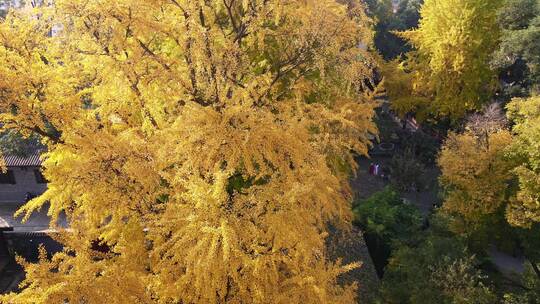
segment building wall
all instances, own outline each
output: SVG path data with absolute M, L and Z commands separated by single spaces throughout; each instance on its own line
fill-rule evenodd
M 47 186 L 46 184 L 39 184 L 36 179 L 34 171 L 38 169 L 38 167 L 9 167 L 8 169 L 13 171 L 15 178 L 15 184 L 0 184 L 0 202 L 15 203 L 19 203 L 24 202 L 27 191 L 34 195 L 38 195 L 42 193 L 46 190 Z

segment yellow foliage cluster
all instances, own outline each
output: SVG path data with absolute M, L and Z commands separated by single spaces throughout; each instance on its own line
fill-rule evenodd
M 489 134 L 486 140 L 481 140 L 470 131 L 463 134 L 450 134 L 439 156 L 438 163 L 442 171 L 441 184 L 446 187 L 448 192 L 443 206 L 447 212 L 460 214 L 468 223 L 475 223 L 483 216 L 496 212 L 499 207 L 503 206 L 507 199 L 506 191 L 512 176 L 512 165 L 505 159 L 505 150 L 512 141 L 510 132 L 504 130 Z
M 449 118 L 454 121 L 464 117 L 470 110 L 478 110 L 489 101 L 497 85 L 495 72 L 490 69 L 489 62 L 498 42 L 499 32 L 496 18 L 498 8 L 502 5 L 502 0 L 426 0 L 421 9 L 421 16 L 419 28 L 397 34 L 407 40 L 415 49 L 407 54 L 407 58 L 403 63 L 395 62 L 387 63 L 386 73 L 389 95 L 393 100 L 393 106 L 398 113 L 416 112 L 419 119 L 424 119 L 428 117 Z
M 514 125 L 512 130 L 496 129 L 484 130 L 486 134 L 476 134 L 472 129 L 460 134 L 451 134 L 445 144 L 440 154 L 438 162 L 442 171 L 441 182 L 448 192 L 445 202 L 444 208 L 451 213 L 458 214 L 467 222 L 471 224 L 480 222 L 483 216 L 493 214 L 500 208 L 505 211 L 506 219 L 510 225 L 527 228 L 540 221 L 540 99 L 537 95 L 528 99 L 516 99 L 507 105 L 507 115 Z
M 25 264 L 27 275 L 22 292 L 4 297 L 3 302 L 22 303 L 351 303 L 355 286 L 339 286 L 336 277 L 354 266 L 329 262 L 325 252 L 326 225 L 330 220 L 345 226 L 351 219 L 347 184 L 325 161 L 330 154 L 353 165 L 352 152 L 367 153 L 369 135 L 377 132 L 371 120 L 374 105 L 363 81 L 371 76 L 373 61 L 358 45 L 370 43 L 371 35 L 362 5 L 344 6 L 333 0 L 209 0 L 203 1 L 181 0 L 56 0 L 53 4 L 22 13 L 12 12 L 0 25 L 0 121 L 2 128 L 40 134 L 49 147 L 44 159 L 44 174 L 50 182 L 47 192 L 18 211 L 26 216 L 49 203 L 52 219 L 65 212 L 71 227 L 60 235 L 66 250 L 36 264 Z M 91 249 L 96 241 L 111 248 L 107 253 Z M 60 29 L 56 35 L 49 35 L 52 28 Z
M 540 96 L 536 95 L 528 99 L 514 99 L 507 107 L 508 111 L 508 115 L 515 123 L 513 130 L 515 133 L 515 139 L 510 149 L 510 155 L 516 160 L 517 166 L 514 171 L 517 176 L 519 184 L 519 189 L 515 197 L 510 201 L 510 205 L 507 213 L 507 217 L 510 223 L 517 226 L 529 227 L 536 222 L 540 222 L 540 112 Z

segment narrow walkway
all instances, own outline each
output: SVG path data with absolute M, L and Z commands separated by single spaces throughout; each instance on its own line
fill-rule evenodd
M 47 214 L 49 207 L 45 206 L 39 211 L 34 212 L 28 220 L 24 224 L 22 221 L 22 217 L 15 217 L 14 214 L 23 204 L 19 203 L 0 203 L 0 227 L 12 227 L 14 232 L 51 232 L 49 225 L 51 218 Z M 67 227 L 67 223 L 65 217 L 62 216 L 59 220 L 59 225 L 62 227 Z
M 391 159 L 390 157 L 373 157 L 370 159 L 364 157 L 359 157 L 357 161 L 359 168 L 357 176 L 351 179 L 350 183 L 355 195 L 356 200 L 363 200 L 378 192 L 382 191 L 385 187 L 390 185 L 390 183 L 377 176 L 370 175 L 368 172 L 369 167 L 371 163 L 377 163 L 383 166 L 389 166 Z M 408 192 L 400 192 L 401 196 L 419 209 L 426 218 L 431 211 L 434 204 L 439 202 L 438 191 L 438 168 L 428 168 L 425 174 L 425 178 L 428 183 L 424 189 L 420 191 Z
M 494 246 L 487 251 L 491 261 L 504 276 L 510 279 L 515 279 L 521 275 L 524 271 L 525 267 L 524 268 L 525 260 L 523 257 L 515 257 L 509 254 L 497 250 Z

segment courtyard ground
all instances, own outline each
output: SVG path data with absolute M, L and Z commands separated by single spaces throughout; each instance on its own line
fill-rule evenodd
M 386 157 L 376 156 L 369 158 L 362 156 L 358 156 L 357 161 L 359 168 L 356 176 L 351 179 L 350 183 L 354 193 L 356 201 L 365 199 L 376 193 L 381 191 L 386 187 L 390 185 L 390 182 L 384 180 L 379 176 L 370 175 L 368 171 L 371 163 L 377 163 L 383 166 L 388 166 L 392 157 Z M 439 170 L 435 167 L 427 168 L 423 178 L 426 182 L 425 187 L 419 191 L 400 192 L 401 196 L 409 202 L 417 207 L 421 211 L 423 215 L 427 217 L 432 209 L 433 205 L 440 202 L 438 180 Z
M 49 207 L 45 205 L 41 210 L 34 212 L 26 222 L 22 222 L 22 217 L 15 217 L 14 214 L 24 203 L 0 203 L 0 227 L 3 226 L 12 227 L 14 232 L 48 232 L 51 219 L 47 214 Z M 58 224 L 62 227 L 67 227 L 65 217 L 61 216 Z
M 381 151 L 377 149 L 378 143 L 375 143 L 375 148 L 371 150 L 370 157 L 358 156 L 356 159 L 358 166 L 357 174 L 351 178 L 350 183 L 355 199 L 355 203 L 365 199 L 389 186 L 390 182 L 384 180 L 383 178 L 369 174 L 369 167 L 371 163 L 379 164 L 382 167 L 389 167 L 390 162 L 394 154 L 398 152 L 400 148 L 400 141 L 408 134 L 414 136 L 415 132 L 423 132 L 409 125 L 404 131 L 399 124 L 399 120 L 387 111 L 383 110 L 376 119 L 380 132 L 380 142 L 393 142 L 396 148 L 390 153 L 380 153 Z M 422 178 L 424 186 L 417 191 L 400 192 L 401 197 L 411 204 L 417 207 L 427 220 L 433 210 L 434 206 L 442 203 L 439 181 L 440 171 L 436 165 L 427 166 Z M 492 247 L 487 251 L 491 261 L 499 273 L 507 279 L 515 280 L 524 270 L 524 259 L 521 257 L 515 257 Z M 396 140 L 396 135 L 400 138 Z

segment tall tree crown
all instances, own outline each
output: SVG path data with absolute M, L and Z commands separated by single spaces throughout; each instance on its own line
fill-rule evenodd
M 70 223 L 70 231 L 60 234 L 65 250 L 35 265 L 25 264 L 27 275 L 23 292 L 6 297 L 5 301 L 17 303 L 106 303 L 247 303 L 349 303 L 353 298 L 353 286 L 343 287 L 336 283 L 337 276 L 351 267 L 327 261 L 324 244 L 326 225 L 330 220 L 345 225 L 350 219 L 349 192 L 343 177 L 331 164 L 334 158 L 353 165 L 352 152 L 367 153 L 368 135 L 377 131 L 371 120 L 374 105 L 365 84 L 371 75 L 372 59 L 357 45 L 370 43 L 369 21 L 360 5 L 346 7 L 331 0 L 224 0 L 196 1 L 186 0 L 118 1 L 56 0 L 54 6 L 47 6 L 24 13 L 11 12 L 0 25 L 0 56 L 6 59 L 0 69 L 0 118 L 3 128 L 42 136 L 49 147 L 44 164 L 49 187 L 45 194 L 26 205 L 19 213 L 27 215 L 49 203 L 53 221 L 64 212 Z M 92 249 L 96 241 L 111 248 L 106 253 Z
M 430 117 L 439 118 L 448 118 L 456 122 L 464 117 L 468 112 L 481 109 L 491 98 L 496 88 L 496 73 L 490 69 L 491 56 L 497 45 L 499 37 L 499 30 L 497 22 L 497 13 L 503 0 L 426 0 L 421 9 L 421 17 L 419 27 L 399 34 L 408 40 L 414 49 L 399 69 L 393 68 L 396 76 L 390 75 L 390 82 L 394 82 L 389 89 L 396 110 L 403 114 L 409 112 L 416 112 L 421 120 Z M 405 90 L 398 90 L 404 86 Z

